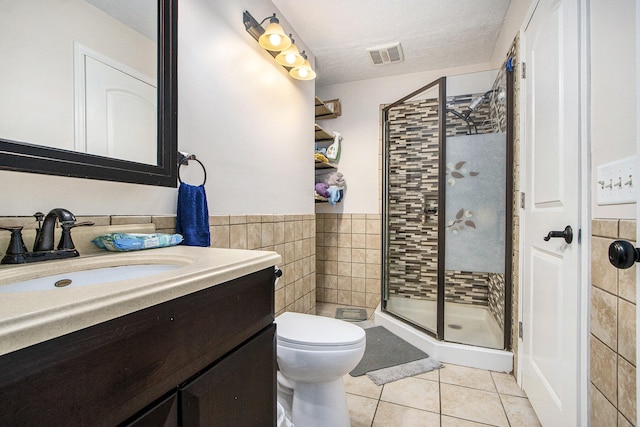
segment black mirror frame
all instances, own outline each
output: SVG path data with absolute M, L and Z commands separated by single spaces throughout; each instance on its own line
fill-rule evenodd
M 178 0 L 158 0 L 159 33 L 158 46 L 158 166 L 53 148 L 27 143 L 8 140 L 0 138 L 0 170 L 4 170 L 112 181 L 170 187 L 177 187 L 177 39 L 178 31 L 177 6 Z

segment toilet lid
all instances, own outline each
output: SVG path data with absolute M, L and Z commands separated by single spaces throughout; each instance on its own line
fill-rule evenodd
M 362 328 L 344 321 L 332 318 L 291 312 L 287 312 L 282 314 L 275 319 L 277 326 L 277 339 L 285 342 L 315 346 L 339 346 L 356 344 L 365 340 L 365 332 Z

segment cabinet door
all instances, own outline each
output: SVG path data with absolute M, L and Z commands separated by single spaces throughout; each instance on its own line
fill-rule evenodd
M 182 426 L 260 427 L 275 426 L 276 418 L 276 370 L 275 347 L 275 325 L 271 325 L 217 363 L 181 389 Z
M 122 427 L 178 427 L 178 410 L 177 393 L 174 392 L 151 407 L 140 415 L 129 421 L 124 423 Z

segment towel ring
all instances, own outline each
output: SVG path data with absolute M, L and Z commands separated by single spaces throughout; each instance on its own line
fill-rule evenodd
M 205 185 L 207 178 L 207 174 L 206 169 L 201 161 L 196 158 L 195 155 L 189 155 L 191 156 L 186 156 L 181 159 L 178 164 L 178 180 L 181 184 L 183 181 L 181 180 L 180 173 L 180 167 L 184 165 L 188 165 L 188 160 L 193 160 L 200 164 L 202 168 L 204 175 L 204 179 L 202 184 L 200 185 Z

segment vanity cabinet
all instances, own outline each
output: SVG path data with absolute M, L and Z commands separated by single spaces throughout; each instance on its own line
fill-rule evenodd
M 264 426 L 275 425 L 276 371 L 274 309 L 274 268 L 270 267 L 136 312 L 1 356 L 0 365 L 0 425 L 23 426 L 113 426 L 117 425 L 144 426 Z

